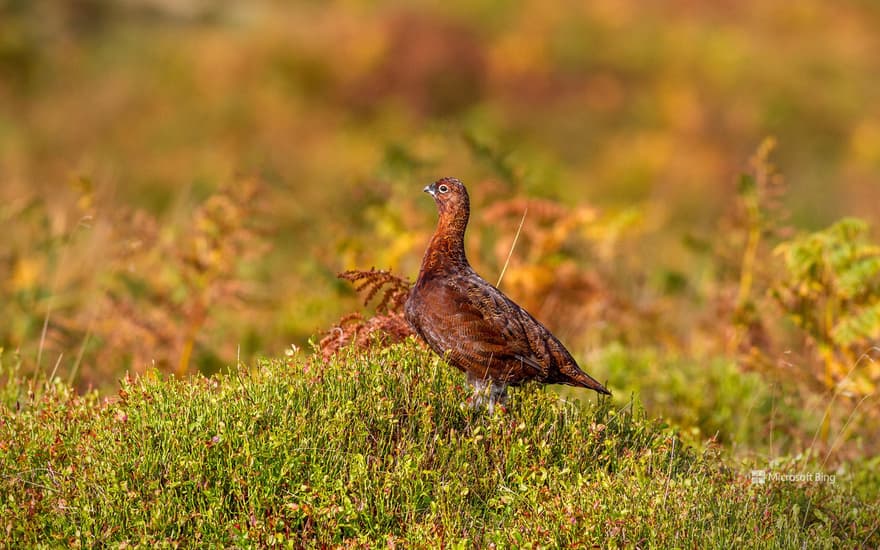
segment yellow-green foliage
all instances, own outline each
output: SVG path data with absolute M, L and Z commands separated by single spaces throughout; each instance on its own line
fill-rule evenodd
M 774 295 L 795 325 L 805 332 L 825 366 L 823 382 L 829 388 L 840 389 L 861 397 L 873 395 L 880 380 L 880 365 L 872 358 L 878 355 L 877 343 L 880 338 L 880 245 L 871 240 L 868 224 L 862 220 L 849 218 L 840 221 L 824 230 L 800 236 L 780 245 L 776 251 L 783 258 L 786 271 L 774 288 Z
M 79 395 L 61 382 L 22 381 L 13 374 L 0 397 L 0 531 L 5 547 L 183 546 L 260 547 L 382 546 L 428 547 L 581 547 L 604 546 L 749 548 L 862 547 L 880 544 L 877 471 L 868 463 L 838 473 L 813 460 L 751 461 L 743 464 L 725 460 L 716 445 L 687 445 L 671 428 L 648 418 L 636 403 L 614 408 L 608 400 L 561 401 L 554 393 L 531 387 L 514 391 L 508 413 L 491 416 L 461 406 L 466 395 L 462 375 L 411 341 L 403 345 L 344 354 L 329 362 L 302 352 L 216 377 L 164 378 L 154 371 L 140 378 L 124 378 L 112 398 L 103 400 L 94 393 Z M 835 477 L 834 482 L 749 482 L 752 466 L 778 474 L 819 473 Z

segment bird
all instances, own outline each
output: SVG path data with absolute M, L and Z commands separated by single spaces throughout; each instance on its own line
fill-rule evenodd
M 465 255 L 464 238 L 470 214 L 469 195 L 463 183 L 456 178 L 444 177 L 422 189 L 433 197 L 439 213 L 438 223 L 424 255 L 418 277 L 407 298 L 404 308 L 404 315 L 414 332 L 436 353 L 452 366 L 464 372 L 475 393 L 469 401 L 477 409 L 485 404 L 492 415 L 496 405 L 503 406 L 507 402 L 507 386 L 518 386 L 532 381 L 544 384 L 561 384 L 592 389 L 602 395 L 611 395 L 610 391 L 581 369 L 569 351 L 545 326 L 524 309 L 475 272 Z

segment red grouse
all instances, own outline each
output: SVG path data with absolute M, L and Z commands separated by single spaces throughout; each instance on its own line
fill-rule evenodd
M 553 334 L 530 314 L 477 274 L 467 260 L 464 248 L 464 236 L 470 213 L 468 193 L 463 184 L 455 178 L 443 178 L 424 188 L 434 199 L 439 211 L 438 225 L 425 253 L 418 278 L 405 304 L 405 317 L 415 331 L 432 349 L 452 365 L 466 373 L 468 381 L 475 389 L 473 404 L 479 407 L 488 395 L 488 409 L 493 412 L 495 404 L 506 400 L 506 390 L 509 385 L 516 386 L 531 381 L 549 384 L 562 384 L 593 389 L 601 394 L 611 395 L 605 387 L 580 369 L 573 357 Z

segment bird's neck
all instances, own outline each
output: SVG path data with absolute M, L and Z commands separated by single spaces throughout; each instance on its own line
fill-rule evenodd
M 440 215 L 437 227 L 431 240 L 422 264 L 421 272 L 424 273 L 445 271 L 451 269 L 455 270 L 469 267 L 464 248 L 464 237 L 468 219 L 468 212 L 453 214 L 445 212 Z

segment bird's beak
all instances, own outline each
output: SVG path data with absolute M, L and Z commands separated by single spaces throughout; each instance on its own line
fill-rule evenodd
M 424 192 L 428 193 L 435 197 L 435 188 L 434 184 L 431 184 L 424 187 L 423 192 Z

